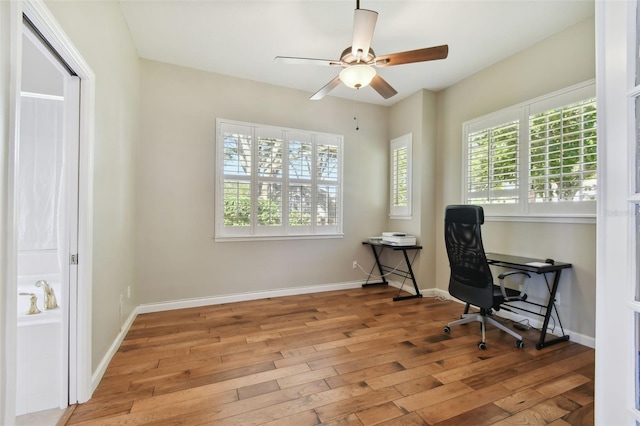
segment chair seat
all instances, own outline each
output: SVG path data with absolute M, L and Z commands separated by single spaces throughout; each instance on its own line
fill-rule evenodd
M 502 294 L 500 286 L 497 285 L 493 285 L 493 297 L 494 303 L 492 309 L 496 311 L 500 310 L 500 305 L 506 301 Z M 514 289 L 505 287 L 505 291 L 507 298 L 512 301 L 515 300 L 521 300 L 519 291 Z
M 505 287 L 505 292 L 507 296 L 507 297 L 512 298 L 519 297 L 520 295 L 520 291 L 512 288 Z M 501 289 L 499 285 L 493 285 L 493 292 L 494 298 L 501 298 L 502 294 Z

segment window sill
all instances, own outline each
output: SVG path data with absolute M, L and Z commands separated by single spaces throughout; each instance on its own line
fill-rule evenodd
M 412 218 L 412 216 L 396 215 L 390 215 L 389 217 L 390 219 L 405 220 L 411 220 Z
M 244 242 L 267 241 L 301 240 L 337 239 L 342 239 L 345 234 L 322 234 L 318 235 L 291 235 L 269 236 L 265 235 L 259 236 L 246 236 L 214 237 L 214 242 L 226 243 L 227 242 Z
M 511 215 L 487 215 L 485 212 L 485 222 L 518 222 L 541 223 L 560 223 L 583 224 L 596 224 L 596 215 L 529 215 L 525 216 Z

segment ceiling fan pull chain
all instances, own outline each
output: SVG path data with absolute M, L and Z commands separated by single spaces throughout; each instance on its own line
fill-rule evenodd
M 353 118 L 356 123 L 356 131 L 359 131 L 359 124 L 357 116 L 357 111 L 358 103 L 355 99 L 355 94 L 354 95 L 354 116 Z M 357 93 L 358 91 L 357 89 L 355 93 Z

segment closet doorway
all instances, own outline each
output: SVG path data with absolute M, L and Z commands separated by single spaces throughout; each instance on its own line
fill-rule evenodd
M 59 260 L 57 253 L 45 257 L 59 269 L 61 283 L 60 294 L 55 294 L 59 308 L 50 309 L 52 314 L 57 309 L 62 320 L 60 365 L 50 365 L 46 362 L 30 362 L 29 368 L 39 365 L 58 371 L 63 377 L 57 397 L 58 406 L 86 402 L 97 384 L 92 376 L 91 337 L 92 321 L 93 195 L 93 161 L 95 122 L 95 74 L 42 0 L 24 0 L 12 2 L 0 2 L 0 17 L 4 18 L 0 30 L 0 39 L 4 41 L 0 63 L 7 74 L 0 84 L 7 106 L 3 119 L 8 138 L 2 141 L 7 153 L 5 165 L 7 172 L 1 197 L 6 209 L 2 214 L 4 221 L 0 230 L 6 237 L 0 250 L 0 263 L 3 267 L 3 296 L 0 300 L 0 311 L 7 312 L 0 330 L 6 349 L 0 358 L 3 373 L 0 384 L 0 424 L 12 424 L 16 422 L 18 388 L 27 378 L 19 367 L 18 348 L 18 319 L 22 311 L 18 309 L 18 304 L 27 303 L 29 310 L 31 296 L 20 296 L 18 292 L 33 293 L 41 299 L 37 308 L 43 307 L 43 285 L 36 286 L 29 277 L 26 289 L 18 290 L 19 240 L 20 193 L 18 188 L 21 177 L 20 165 L 21 107 L 24 98 L 45 100 L 47 96 L 33 96 L 39 91 L 27 87 L 28 76 L 23 73 L 23 52 L 32 37 L 42 42 L 44 49 L 37 47 L 39 54 L 56 56 L 57 61 L 48 64 L 59 70 L 62 65 L 66 73 L 65 78 L 72 78 L 69 69 L 74 70 L 79 78 L 79 86 L 65 83 L 62 98 L 69 98 L 73 86 L 79 100 L 79 114 L 69 114 L 68 118 L 77 122 L 71 126 L 65 119 L 63 126 L 73 128 L 77 138 L 75 167 L 64 166 L 58 181 L 75 181 L 75 207 L 69 207 L 70 199 L 58 193 L 55 203 L 65 203 L 75 214 L 76 226 L 68 219 L 49 221 L 62 241 L 56 243 L 67 255 L 78 254 L 73 259 Z M 42 339 L 38 345 L 38 350 L 44 353 L 49 341 Z M 26 315 L 26 322 L 35 322 L 42 314 Z M 33 31 L 24 28 L 25 20 L 31 23 Z M 60 158 L 68 162 L 67 152 Z M 67 291 L 62 291 L 62 280 Z M 56 100 L 57 93 L 50 101 Z

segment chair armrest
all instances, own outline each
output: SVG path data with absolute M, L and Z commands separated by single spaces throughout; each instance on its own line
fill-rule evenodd
M 520 274 L 525 275 L 529 278 L 530 278 L 530 274 L 526 272 L 522 271 L 509 271 L 502 273 L 497 277 L 501 280 L 502 280 L 506 277 L 511 275 Z
M 503 297 L 505 301 L 526 300 L 527 296 L 527 290 L 528 282 L 526 278 L 532 278 L 529 273 L 522 271 L 507 271 L 502 273 L 498 276 L 500 289 Z M 516 296 L 508 296 L 506 289 L 504 285 L 504 279 L 512 275 L 523 275 L 527 277 L 523 278 L 524 285 L 520 291 Z M 516 291 L 518 290 L 511 289 L 510 290 Z

